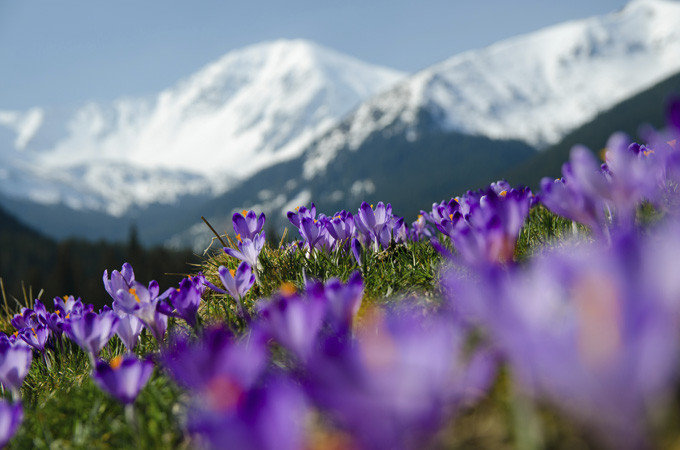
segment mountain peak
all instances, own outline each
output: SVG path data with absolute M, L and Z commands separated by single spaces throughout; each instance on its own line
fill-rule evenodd
M 18 190 L 29 190 L 23 195 L 44 202 L 63 202 L 77 205 L 97 203 L 111 213 L 120 214 L 133 204 L 143 205 L 159 201 L 170 202 L 179 195 L 220 192 L 237 181 L 265 167 L 298 156 L 309 143 L 364 100 L 390 87 L 404 75 L 400 72 L 366 63 L 302 39 L 284 39 L 257 44 L 230 52 L 155 96 L 148 98 L 122 98 L 109 104 L 91 103 L 71 112 L 69 117 L 0 112 L 0 164 L 14 175 L 0 178 L 0 192 L 18 194 Z M 3 126 L 16 136 L 8 140 Z M 24 179 L 19 187 L 13 180 Z
M 593 119 L 597 114 L 680 71 L 680 2 L 668 0 L 635 0 L 619 12 L 563 23 L 502 41 L 481 49 L 464 52 L 416 73 L 385 93 L 361 105 L 343 126 L 345 132 L 332 131 L 309 150 L 304 175 L 310 177 L 322 170 L 341 148 L 357 149 L 372 133 L 389 131 L 393 133 L 405 130 L 406 135 L 416 139 L 422 116 L 430 118 L 436 123 L 427 125 L 443 130 L 504 140 L 518 140 L 540 149 L 557 142 L 569 132 Z

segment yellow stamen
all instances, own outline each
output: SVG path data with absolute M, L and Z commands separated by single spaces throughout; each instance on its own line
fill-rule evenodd
M 507 195 L 507 190 L 504 190 L 498 194 L 502 197 L 506 197 Z
M 450 214 L 449 217 L 451 221 L 453 218 L 453 214 Z
M 17 331 L 13 333 L 14 337 L 18 337 L 19 333 L 18 331 Z
M 138 303 L 141 303 L 141 301 L 139 297 L 136 292 L 136 289 L 134 288 L 130 288 L 129 291 L 129 293 L 133 295 L 135 299 Z
M 242 239 L 240 234 L 238 234 L 237 233 L 236 238 L 239 242 L 242 242 Z
M 418 219 L 422 219 L 423 217 L 423 215 L 418 215 Z
M 653 154 L 656 153 L 652 150 L 647 150 L 643 151 L 643 153 L 644 156 L 650 156 L 648 155 Z
M 68 313 L 65 318 L 65 319 L 69 319 L 70 317 L 70 313 Z
M 119 355 L 117 356 L 116 356 L 110 360 L 110 367 L 115 370 L 119 368 L 121 366 L 123 359 L 123 357 Z
M 374 206 L 372 203 L 370 206 L 373 210 Z
M 31 330 L 36 337 L 37 337 L 37 334 L 34 328 L 31 328 Z
M 296 287 L 291 283 L 289 282 L 285 282 L 283 283 L 282 283 L 279 289 L 282 294 L 286 296 L 289 296 L 294 295 L 297 291 Z
M 235 271 L 234 269 L 230 269 L 229 271 L 232 277 L 236 276 L 235 275 Z
M 64 301 L 68 301 L 68 298 L 70 298 L 66 295 L 65 295 L 62 297 Z
M 248 211 L 244 209 L 245 210 L 242 210 L 241 214 L 245 217 L 247 215 Z

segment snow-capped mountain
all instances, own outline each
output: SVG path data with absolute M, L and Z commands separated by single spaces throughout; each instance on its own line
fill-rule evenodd
M 107 105 L 92 103 L 69 113 L 37 108 L 22 112 L 0 111 L 0 196 L 31 200 L 30 209 L 13 203 L 7 207 L 39 229 L 44 213 L 34 203 L 65 204 L 72 209 L 59 216 L 62 231 L 103 233 L 91 224 L 94 210 L 99 226 L 120 236 L 121 224 L 112 225 L 103 211 L 133 220 L 157 242 L 173 236 L 173 245 L 205 242 L 205 238 L 195 239 L 206 228 L 195 220 L 205 214 L 218 228 L 228 223 L 229 212 L 243 208 L 263 209 L 276 225 L 288 209 L 313 200 L 329 214 L 335 209 L 356 207 L 361 200 L 391 200 L 406 216 L 430 202 L 454 195 L 529 159 L 610 108 L 680 72 L 680 2 L 676 0 L 633 0 L 622 10 L 602 16 L 564 23 L 456 56 L 407 77 L 395 71 L 368 65 L 305 41 L 276 41 L 233 52 L 155 97 L 120 100 Z M 182 200 L 182 208 L 157 205 Z M 133 206 L 147 206 L 155 212 L 150 214 Z
M 514 139 L 526 142 L 538 149 L 557 142 L 570 131 L 588 122 L 600 112 L 680 71 L 680 2 L 673 0 L 633 0 L 622 10 L 602 16 L 569 22 L 497 43 L 486 48 L 462 53 L 413 75 L 390 90 L 364 103 L 339 127 L 331 131 L 311 149 L 304 168 L 305 177 L 310 178 L 323 169 L 342 148 L 358 149 L 367 138 L 378 132 L 391 134 L 403 132 L 408 139 L 415 140 L 419 132 L 418 118 L 425 112 L 434 119 L 434 126 L 442 130 L 489 137 L 495 139 Z
M 269 168 L 245 181 L 202 210 L 221 229 L 227 229 L 229 220 L 224 208 L 253 208 L 267 212 L 272 222 L 285 226 L 285 212 L 312 200 L 328 215 L 341 208 L 356 208 L 362 200 L 392 202 L 398 213 L 409 216 L 428 206 L 428 202 L 443 200 L 504 173 L 509 167 L 523 163 L 540 151 L 560 141 L 570 132 L 592 121 L 597 115 L 646 90 L 680 71 L 680 2 L 668 0 L 634 0 L 621 10 L 607 15 L 569 22 L 503 41 L 483 49 L 460 54 L 408 77 L 389 90 L 364 102 L 340 123 L 316 140 L 296 160 Z M 191 245 L 197 248 L 209 242 L 210 232 L 202 223 L 175 235 L 169 242 L 174 246 Z
M 267 166 L 298 156 L 314 137 L 327 130 L 362 101 L 388 88 L 404 75 L 400 72 L 368 64 L 304 40 L 278 40 L 231 52 L 160 94 L 147 98 L 122 98 L 110 104 L 91 103 L 73 111 L 64 112 L 37 107 L 25 112 L 0 111 L 0 193 L 16 198 L 23 198 L 42 203 L 63 203 L 75 209 L 99 209 L 115 215 L 123 214 L 130 206 L 172 201 L 184 195 L 217 195 L 237 181 Z

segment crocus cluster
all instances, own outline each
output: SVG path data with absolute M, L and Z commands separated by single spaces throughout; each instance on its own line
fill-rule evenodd
M 625 136 L 615 135 L 609 141 L 602 166 L 586 148 L 574 148 L 560 180 L 544 180 L 539 199 L 546 207 L 563 216 L 586 225 L 593 231 L 590 239 L 577 238 L 541 252 L 524 265 L 474 265 L 452 259 L 453 266 L 443 276 L 451 320 L 471 329 L 481 329 L 486 341 L 508 365 L 514 381 L 525 395 L 550 403 L 599 436 L 600 442 L 615 448 L 646 448 L 649 444 L 646 425 L 652 414 L 663 410 L 666 399 L 674 393 L 680 378 L 680 284 L 675 273 L 675 264 L 680 247 L 680 223 L 672 206 L 680 204 L 677 173 L 678 150 L 672 138 L 680 135 L 679 103 L 671 107 L 670 130 L 652 133 L 652 143 L 645 146 L 630 143 Z M 635 219 L 642 201 L 668 213 L 665 221 L 643 232 Z M 446 214 L 451 205 L 440 205 Z
M 460 255 L 470 264 L 507 263 L 513 259 L 516 242 L 529 211 L 535 200 L 530 190 L 526 188 L 512 188 L 506 181 L 499 181 L 482 190 L 467 192 L 464 196 L 454 198 L 447 202 L 435 203 L 430 213 L 421 212 L 421 215 L 434 225 L 441 233 L 449 238 Z
M 405 243 L 411 236 L 403 218 L 393 215 L 391 205 L 380 202 L 374 207 L 364 201 L 355 215 L 345 210 L 337 212 L 330 217 L 323 214 L 316 215 L 316 206 L 312 203 L 309 209 L 303 206 L 287 213 L 288 219 L 298 230 L 303 240 L 303 245 L 308 255 L 312 255 L 316 251 L 330 252 L 351 250 L 358 263 L 362 265 L 361 254 L 362 248 L 378 251 L 387 248 L 393 243 Z
M 613 234 L 611 246 L 601 242 L 590 244 L 575 242 L 535 257 L 527 267 L 493 268 L 462 277 L 460 270 L 452 270 L 448 277 L 448 291 L 455 315 L 459 320 L 482 327 L 508 362 L 519 385 L 530 395 L 550 400 L 553 404 L 601 434 L 603 438 L 615 447 L 644 447 L 644 424 L 648 409 L 672 392 L 677 381 L 680 337 L 680 288 L 673 273 L 676 252 L 680 250 L 680 223 L 651 238 L 642 238 L 634 234 Z
M 680 108 L 680 102 L 674 102 L 669 109 L 669 129 L 664 132 L 648 131 L 649 142 L 646 146 L 631 142 L 630 138 L 622 134 L 613 135 L 606 146 L 605 164 L 599 165 L 590 151 L 583 147 L 576 147 L 571 151 L 570 160 L 562 166 L 562 178 L 555 180 L 548 178 L 542 179 L 540 200 L 546 207 L 557 214 L 588 226 L 597 237 L 607 239 L 612 229 L 630 229 L 634 227 L 637 209 L 642 201 L 646 201 L 661 209 L 677 214 L 680 180 L 680 157 L 677 150 L 680 125 L 677 121 L 677 112 Z
M 257 307 L 258 314 L 246 335 L 238 337 L 220 327 L 206 330 L 197 340 L 185 335 L 177 336 L 162 357 L 165 365 L 176 380 L 193 393 L 189 422 L 191 430 L 200 435 L 204 443 L 213 448 L 221 448 L 227 443 L 242 448 L 271 448 L 298 449 L 310 444 L 309 417 L 324 416 L 328 433 L 343 437 L 351 448 L 410 448 L 429 437 L 462 406 L 469 405 L 485 393 L 494 378 L 497 358 L 487 350 L 465 351 L 465 333 L 444 316 L 425 317 L 419 308 L 404 306 L 388 312 L 376 309 L 369 311 L 361 326 L 357 327 L 354 321 L 362 303 L 363 285 L 360 275 L 354 274 L 346 284 L 336 280 L 309 283 L 301 294 L 288 285 L 270 299 L 261 300 Z

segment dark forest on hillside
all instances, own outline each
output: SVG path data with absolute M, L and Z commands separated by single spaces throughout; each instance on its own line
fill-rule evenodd
M 51 306 L 53 296 L 73 295 L 99 307 L 111 301 L 103 286 L 102 275 L 104 270 L 119 269 L 125 261 L 133 265 L 137 279 L 144 284 L 155 278 L 163 288 L 174 285 L 181 279 L 180 275 L 197 271 L 192 264 L 200 262 L 201 258 L 188 251 L 173 251 L 161 247 L 145 248 L 138 241 L 136 231 L 133 226 L 127 243 L 116 244 L 103 241 L 93 242 L 72 239 L 56 242 L 28 228 L 0 209 L 0 272 L 10 308 L 19 308 L 13 298 L 21 301 L 31 292 L 34 299 L 42 289 L 41 299 Z

